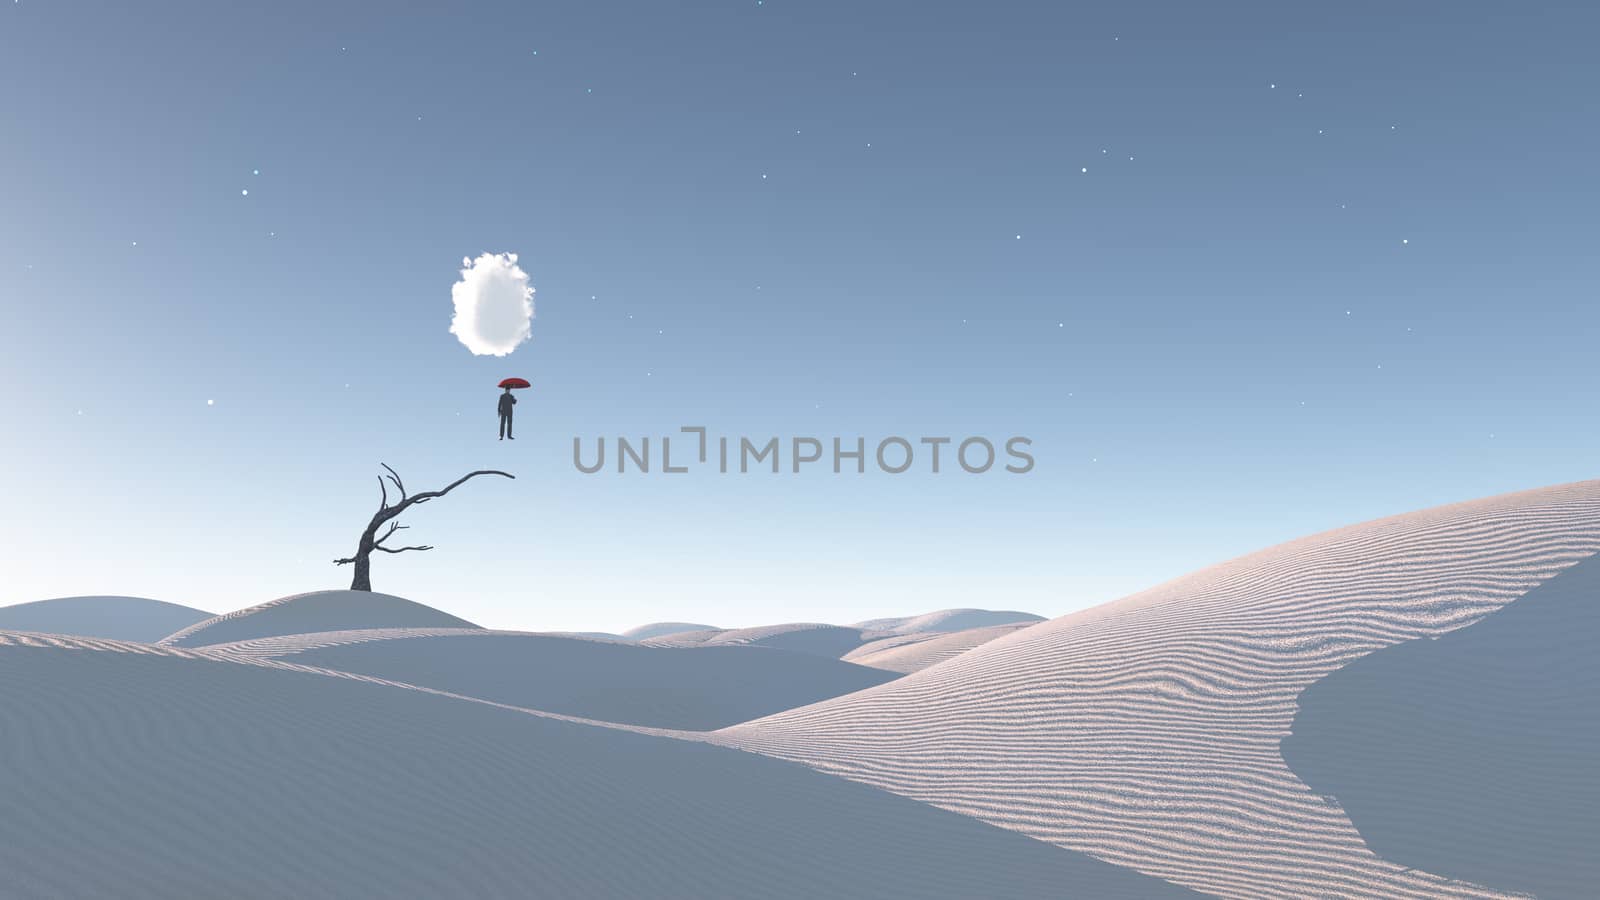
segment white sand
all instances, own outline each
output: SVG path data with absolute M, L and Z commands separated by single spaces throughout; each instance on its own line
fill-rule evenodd
M 622 637 L 629 640 L 639 641 L 690 632 L 721 631 L 715 626 L 700 624 L 676 622 L 657 622 L 636 627 L 623 632 Z
M 1214 567 L 1108 605 L 1033 626 L 883 686 L 712 733 L 712 739 L 817 767 L 1228 898 L 1497 896 L 1493 892 L 1375 857 L 1339 806 L 1309 790 L 1284 763 L 1278 743 L 1290 733 L 1299 692 L 1336 669 L 1379 648 L 1468 626 L 1600 549 L 1600 482 L 1585 482 L 1415 513 L 1314 536 Z
M 1046 621 L 1044 617 L 1031 613 L 1016 611 L 1001 611 L 967 608 L 941 610 L 909 617 L 876 619 L 855 623 L 854 627 L 870 632 L 882 631 L 892 634 L 914 634 L 934 632 L 953 632 L 993 626 Z
M 1292 734 L 1280 744 L 1285 760 L 1314 791 L 1336 797 L 1373 851 L 1395 862 L 1549 900 L 1592 900 L 1600 883 L 1600 781 L 1596 773 L 1600 735 L 1600 557 L 1582 561 L 1478 622 L 1438 638 L 1406 641 L 1353 661 L 1301 692 Z
M 158 642 L 164 646 L 195 647 L 283 635 L 292 635 L 323 631 L 382 628 L 476 628 L 473 623 L 409 600 L 381 593 L 348 591 L 320 591 L 286 597 L 205 620 L 171 634 Z
M 174 632 L 210 618 L 215 614 L 198 609 L 146 598 L 115 596 L 80 596 L 37 601 L 0 608 L 0 630 L 9 630 L 56 633 L 144 642 L 155 642 Z
M 1600 554 L 1600 481 L 1439 508 L 1310 537 L 1206 570 L 1102 607 L 1047 622 L 936 632 L 954 618 L 879 620 L 877 629 L 809 624 L 681 632 L 642 643 L 491 631 L 396 596 L 334 592 L 301 595 L 197 623 L 165 641 L 198 649 L 0 631 L 0 872 L 3 897 L 591 897 L 1163 897 L 1177 890 L 1133 870 L 1225 897 L 1498 897 L 1533 886 L 1551 896 L 1583 896 L 1598 819 L 1590 797 L 1594 679 L 1565 692 L 1547 690 L 1560 672 L 1581 672 L 1592 642 L 1577 640 L 1552 664 L 1549 642 L 1600 623 L 1586 615 L 1600 571 L 1575 581 L 1576 564 Z M 649 727 L 744 716 L 748 700 L 787 706 L 818 682 L 870 672 L 836 657 L 912 666 L 929 665 L 891 682 L 707 733 Z M 1429 767 L 1414 749 L 1439 736 L 1406 717 L 1421 702 L 1424 718 L 1470 706 L 1464 740 L 1440 744 Z M 1564 619 L 1484 616 L 1565 583 Z M 1351 813 L 1310 789 L 1283 761 L 1281 741 L 1323 787 L 1350 797 Z M 1302 692 L 1320 701 L 1299 743 L 1289 740 Z M 1534 773 L 1515 770 L 1516 746 L 1541 756 Z M 715 742 L 809 765 L 729 752 Z
M 285 663 L 126 643 L 0 633 L 0 793 L 7 805 L 0 823 L 0 892 L 7 898 L 446 898 L 940 898 L 1011 897 L 1155 898 L 1185 896 L 1169 885 L 966 818 L 783 762 L 703 744 L 591 726 L 355 678 L 288 669 Z
M 955 657 L 978 646 L 1023 628 L 1029 627 L 1033 623 L 1023 622 L 974 628 L 952 632 L 925 631 L 901 634 L 866 643 L 846 654 L 843 660 L 861 665 L 904 673 L 916 672 Z
M 274 637 L 207 647 L 206 652 L 235 656 L 267 657 L 414 684 L 501 703 L 604 721 L 683 730 L 713 729 L 884 683 L 897 676 L 893 672 L 806 654 L 746 646 L 719 646 L 667 648 L 558 635 L 464 629 L 377 629 Z
M 648 640 L 644 643 L 657 646 L 748 646 L 787 650 L 833 659 L 837 659 L 860 646 L 863 641 L 863 632 L 858 628 L 817 623 L 788 623 L 783 624 L 740 629 L 686 632 Z

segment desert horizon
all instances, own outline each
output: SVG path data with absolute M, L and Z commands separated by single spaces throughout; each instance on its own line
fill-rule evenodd
M 1593 560 L 1600 558 L 1600 480 L 1456 504 L 1296 539 L 1092 609 L 1048 620 L 1030 613 L 966 608 L 840 625 L 804 623 L 726 630 L 683 621 L 642 624 L 630 636 L 496 631 L 394 595 L 340 589 L 297 595 L 218 615 L 133 597 L 62 598 L 0 607 L 0 711 L 13 737 L 0 767 L 14 806 L 2 855 L 24 896 L 205 894 L 226 881 L 231 896 L 597 896 L 1120 897 L 1580 897 L 1599 876 L 1588 850 L 1600 827 L 1581 747 L 1600 731 L 1592 686 Z M 1349 680 L 1403 647 L 1454 647 L 1451 668 L 1430 675 L 1430 655 L 1409 654 L 1405 670 L 1352 689 Z M 1460 793 L 1473 783 L 1496 786 L 1491 806 Z M 1397 739 L 1419 713 L 1434 724 L 1412 740 Z M 93 816 L 72 815 L 66 797 L 94 798 Z M 1520 769 L 1517 756 L 1538 756 L 1538 771 Z

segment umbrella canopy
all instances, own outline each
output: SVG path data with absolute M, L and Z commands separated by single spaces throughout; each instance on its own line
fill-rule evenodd
M 501 381 L 498 386 L 502 388 L 527 388 L 531 387 L 530 382 L 523 378 L 511 377 Z

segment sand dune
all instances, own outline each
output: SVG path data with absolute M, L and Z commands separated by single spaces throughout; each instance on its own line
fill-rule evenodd
M 1600 778 L 1595 774 L 1600 721 L 1600 558 L 1592 556 L 1474 625 L 1433 640 L 1421 639 L 1386 648 L 1340 669 L 1301 693 L 1293 734 L 1282 742 L 1283 755 L 1295 772 L 1315 790 L 1337 798 L 1374 852 L 1403 864 L 1549 900 L 1594 898 L 1600 879 Z
M 580 724 L 355 678 L 290 670 L 271 660 L 230 661 L 202 652 L 107 641 L 0 634 L 0 733 L 27 738 L 0 742 L 0 790 L 8 804 L 0 823 L 0 861 L 5 896 L 18 898 L 333 897 L 945 898 L 1006 897 L 1156 898 L 1186 895 L 1159 881 L 966 818 L 790 764 L 703 744 Z
M 843 659 L 857 664 L 896 672 L 909 673 L 921 670 L 954 657 L 982 644 L 1028 626 L 1032 623 L 1024 622 L 967 629 L 954 632 L 915 632 L 868 642 L 846 654 Z
M 886 685 L 712 733 L 711 739 L 814 766 L 1228 898 L 1497 896 L 1496 891 L 1382 859 L 1370 851 L 1342 808 L 1302 784 L 1278 753 L 1304 689 L 1360 656 L 1406 640 L 1441 635 L 1475 622 L 1600 549 L 1600 482 L 1586 482 L 1410 514 L 1310 537 L 1205 570 L 1108 605 L 1033 626 Z
M 320 591 L 287 597 L 201 621 L 171 634 L 158 642 L 164 646 L 195 647 L 275 636 L 325 631 L 382 628 L 428 628 L 449 627 L 476 628 L 473 623 L 409 600 L 381 593 L 348 591 Z
M 892 634 L 913 634 L 933 632 L 952 632 L 984 627 L 1045 621 L 1044 617 L 1031 613 L 1016 611 L 999 611 L 964 608 L 941 610 L 911 617 L 874 619 L 857 623 L 853 626 L 868 632 L 886 632 Z
M 748 646 L 786 650 L 833 659 L 837 659 L 860 646 L 863 641 L 863 632 L 857 628 L 816 623 L 791 623 L 742 629 L 687 632 L 649 640 L 645 643 L 658 646 Z
M 206 653 L 236 658 L 282 659 L 309 651 L 352 644 L 400 639 L 460 635 L 480 635 L 497 633 L 491 630 L 475 627 L 447 627 L 443 628 L 386 628 L 322 631 L 299 634 L 277 635 L 209 645 L 202 648 Z M 599 639 L 573 637 L 574 641 L 594 641 Z
M 114 596 L 80 596 L 37 601 L 0 608 L 0 630 L 9 630 L 56 633 L 144 642 L 155 642 L 176 631 L 212 617 L 212 613 L 180 605 L 145 598 Z
M 463 629 L 382 629 L 274 637 L 207 647 L 206 651 L 225 655 L 274 658 L 432 688 L 496 702 L 603 721 L 694 731 L 717 728 L 884 683 L 897 673 L 805 654 L 737 646 L 667 648 L 555 635 Z
M 640 641 L 672 635 L 690 632 L 697 632 L 720 631 L 714 626 L 699 624 L 676 622 L 657 622 L 636 627 L 623 632 L 622 637 L 629 640 Z
M 648 645 L 666 647 L 706 646 L 753 646 L 787 650 L 834 659 L 842 658 L 890 671 L 909 672 L 931 665 L 1015 628 L 1017 623 L 1030 624 L 1043 619 L 1030 613 L 955 609 L 902 618 L 870 620 L 850 627 L 816 623 L 791 623 L 740 629 L 713 629 L 683 630 L 641 640 Z M 888 651 L 956 631 L 971 632 L 966 637 L 933 644 L 919 650 Z M 968 623 L 1004 624 L 1004 631 L 978 632 L 979 625 Z M 864 661 L 870 653 L 877 662 Z

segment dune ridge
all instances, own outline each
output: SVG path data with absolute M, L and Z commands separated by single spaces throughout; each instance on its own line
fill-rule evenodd
M 419 637 L 496 633 L 487 629 L 477 628 L 447 628 L 384 628 L 352 629 L 269 636 L 218 644 L 205 645 L 202 649 L 211 654 L 271 658 L 279 658 L 324 648 L 375 641 Z
M 716 632 L 721 630 L 714 626 L 701 624 L 678 622 L 655 622 L 635 627 L 622 633 L 620 637 L 627 640 L 642 641 L 654 638 L 661 638 L 673 635 L 694 632 Z
M 1030 626 L 1031 622 L 1016 623 L 973 628 L 951 632 L 913 632 L 868 642 L 846 654 L 843 659 L 848 662 L 904 673 L 916 672 L 955 657 L 982 644 Z
M 139 597 L 117 596 L 74 596 L 22 603 L 0 608 L 0 629 L 56 633 L 147 642 L 154 642 L 173 632 L 212 617 L 213 613 L 168 602 Z
M 284 659 L 315 667 L 372 675 L 389 681 L 438 688 L 454 693 L 595 720 L 697 731 L 712 729 L 883 683 L 898 673 L 803 653 L 741 646 L 661 647 L 552 634 L 466 629 L 369 629 L 264 638 L 202 648 L 206 653 L 228 657 Z
M 861 645 L 865 638 L 862 629 L 821 623 L 786 623 L 730 630 L 686 632 L 643 641 L 645 645 L 664 646 L 717 646 L 746 645 L 788 650 L 837 659 Z
M 180 630 L 156 642 L 161 646 L 191 647 L 237 642 L 266 637 L 343 630 L 403 627 L 479 628 L 475 624 L 411 600 L 377 592 L 330 590 L 288 596 L 207 619 Z
M 1036 614 L 1012 610 L 991 610 L 972 608 L 952 608 L 906 617 L 874 619 L 856 623 L 852 626 L 867 632 L 881 632 L 894 635 L 962 631 L 976 628 L 1046 621 L 1045 617 Z
M 1423 872 L 1374 856 L 1340 806 L 1310 790 L 1285 764 L 1278 743 L 1291 732 L 1299 692 L 1355 658 L 1413 638 L 1441 635 L 1475 622 L 1600 549 L 1600 482 L 1588 481 L 1449 506 L 1330 531 L 1218 565 L 1116 602 L 1013 632 L 941 664 L 882 686 L 713 732 L 712 741 L 797 761 L 1220 896 L 1234 898 L 1505 896 L 1491 889 Z

